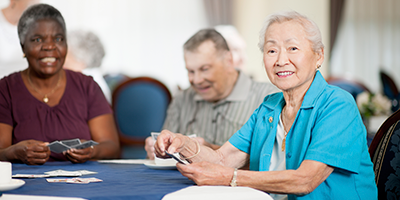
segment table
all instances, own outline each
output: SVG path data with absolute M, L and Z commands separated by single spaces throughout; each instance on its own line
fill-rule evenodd
M 94 200 L 113 199 L 111 200 L 141 199 L 152 200 L 157 199 L 161 199 L 164 195 L 195 184 L 194 182 L 183 176 L 176 170 L 159 170 L 151 169 L 141 164 L 111 164 L 99 163 L 95 161 L 91 161 L 81 164 L 73 164 L 69 162 L 48 162 L 41 166 L 33 166 L 22 164 L 12 164 L 12 174 L 42 174 L 47 171 L 61 169 L 70 171 L 83 170 L 97 171 L 99 174 L 82 176 L 82 178 L 95 177 L 103 180 L 104 182 L 84 184 L 56 183 L 48 183 L 45 178 L 27 179 L 23 179 L 26 183 L 20 188 L 3 193 L 6 194 L 43 195 L 47 196 L 78 197 Z

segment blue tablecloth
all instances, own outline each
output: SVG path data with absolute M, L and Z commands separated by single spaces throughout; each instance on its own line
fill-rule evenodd
M 42 174 L 47 171 L 61 169 L 69 171 L 84 170 L 96 171 L 99 174 L 82 176 L 82 178 L 95 177 L 103 180 L 104 182 L 84 184 L 58 183 L 48 183 L 45 178 L 27 179 L 23 179 L 26 183 L 20 188 L 11 191 L 3 192 L 6 194 L 15 194 L 38 195 L 73 197 L 79 197 L 93 200 L 106 199 L 118 200 L 119 199 L 139 199 L 151 200 L 160 199 L 167 194 L 189 186 L 194 185 L 194 183 L 183 176 L 176 170 L 157 170 L 148 168 L 141 164 L 105 164 L 92 161 L 81 164 L 73 164 L 69 162 L 49 162 L 41 166 L 31 166 L 23 164 L 12 164 L 13 174 Z

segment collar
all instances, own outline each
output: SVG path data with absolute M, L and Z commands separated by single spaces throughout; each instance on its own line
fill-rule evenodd
M 250 78 L 240 71 L 238 71 L 239 75 L 238 74 L 238 78 L 231 93 L 229 94 L 227 98 L 220 101 L 220 102 L 225 101 L 244 101 L 246 100 L 248 95 L 250 92 L 252 81 Z M 204 100 L 201 96 L 196 93 L 194 97 L 194 100 L 197 101 L 202 101 Z
M 314 79 L 310 87 L 307 91 L 304 98 L 301 106 L 300 109 L 310 108 L 314 106 L 318 98 L 322 93 L 328 84 L 327 83 L 319 71 L 317 71 L 315 75 Z M 285 104 L 285 101 L 282 92 L 281 92 L 266 97 L 264 100 L 263 105 L 269 108 L 273 109 L 277 108 L 282 109 Z

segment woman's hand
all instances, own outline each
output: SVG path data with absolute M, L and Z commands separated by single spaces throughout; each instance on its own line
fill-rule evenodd
M 224 166 L 203 161 L 203 162 L 188 164 L 190 165 L 177 164 L 177 169 L 186 177 L 192 180 L 198 185 L 229 185 L 232 179 L 234 170 L 233 168 L 225 167 Z
M 31 165 L 42 165 L 48 160 L 51 153 L 49 148 L 47 146 L 48 143 L 43 142 L 34 140 L 26 140 L 18 143 L 14 145 L 10 146 L 8 153 L 10 155 L 6 156 L 13 159 L 10 160 L 17 160 L 21 161 L 26 164 Z
M 65 152 L 64 151 L 64 155 L 68 158 L 67 159 L 74 163 L 82 163 L 87 161 L 93 157 L 94 149 L 96 147 L 92 147 L 94 146 L 83 149 L 70 149 Z

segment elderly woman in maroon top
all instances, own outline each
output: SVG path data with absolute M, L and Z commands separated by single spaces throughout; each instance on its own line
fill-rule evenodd
M 69 160 L 75 163 L 85 162 L 90 159 L 113 158 L 118 156 L 119 146 L 117 132 L 111 109 L 100 88 L 91 77 L 67 70 L 63 70 L 64 61 L 67 53 L 66 32 L 65 22 L 60 12 L 53 7 L 45 4 L 38 4 L 27 9 L 22 15 L 18 24 L 18 32 L 22 49 L 28 62 L 28 68 L 20 72 L 14 73 L 0 80 L 0 160 L 30 164 L 42 164 L 49 160 Z M 96 146 L 83 149 L 71 149 L 61 154 L 50 153 L 47 143 L 57 140 L 73 139 L 78 138 L 82 140 L 93 140 L 100 143 Z

